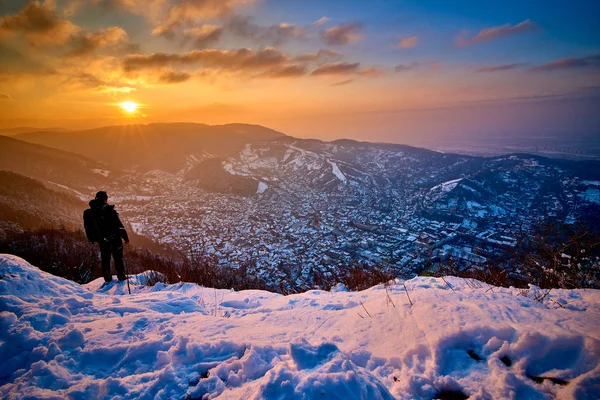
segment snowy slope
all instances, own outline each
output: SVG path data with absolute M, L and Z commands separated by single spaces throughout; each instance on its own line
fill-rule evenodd
M 158 285 L 153 288 L 133 285 L 130 297 L 124 284 L 113 284 L 100 289 L 101 280 L 83 286 L 46 274 L 15 256 L 0 255 L 0 397 L 9 399 L 34 398 L 138 398 L 183 399 L 187 398 L 304 399 L 430 399 L 444 391 L 459 390 L 475 399 L 532 398 L 600 398 L 600 291 L 588 290 L 553 290 L 540 302 L 533 299 L 537 291 L 496 288 L 455 278 L 440 279 L 421 277 L 404 282 L 414 306 L 410 306 L 402 281 L 388 288 L 377 286 L 361 292 L 313 291 L 289 297 L 261 291 L 237 292 L 202 288 L 192 284 Z

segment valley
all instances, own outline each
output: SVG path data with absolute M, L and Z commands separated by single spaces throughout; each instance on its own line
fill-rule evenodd
M 383 268 L 399 277 L 411 277 L 437 265 L 451 262 L 459 268 L 486 268 L 491 264 L 511 268 L 506 255 L 524 249 L 524 241 L 535 235 L 546 222 L 574 227 L 581 222 L 593 227 L 600 208 L 600 162 L 550 159 L 526 154 L 480 157 L 442 153 L 408 146 L 340 140 L 332 142 L 293 138 L 261 127 L 236 124 L 225 128 L 200 125 L 194 135 L 194 124 L 173 125 L 168 137 L 179 142 L 163 152 L 161 141 L 153 140 L 169 129 L 165 126 L 141 126 L 132 132 L 116 127 L 95 133 L 96 145 L 82 141 L 77 132 L 44 132 L 16 135 L 56 146 L 60 150 L 7 138 L 30 161 L 26 170 L 18 161 L 4 161 L 4 168 L 27 175 L 29 171 L 52 190 L 86 201 L 98 190 L 108 190 L 112 202 L 135 233 L 175 248 L 190 257 L 209 256 L 215 264 L 248 270 L 254 276 L 283 291 L 302 291 L 338 276 L 347 267 Z M 115 155 L 103 160 L 97 149 L 107 149 L 117 143 L 121 169 L 109 163 Z M 87 159 L 65 151 L 72 148 L 84 149 Z M 67 158 L 71 164 L 62 165 L 51 160 Z M 69 221 L 78 221 L 80 212 L 73 212 Z M 212 147 L 220 137 L 219 148 Z M 36 158 L 42 151 L 44 159 Z

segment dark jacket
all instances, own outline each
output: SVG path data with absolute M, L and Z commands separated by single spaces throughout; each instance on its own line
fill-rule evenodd
M 84 211 L 84 225 L 87 237 L 90 242 L 110 241 L 115 239 L 120 238 L 128 242 L 129 240 L 128 235 L 113 205 L 107 204 L 99 200 L 95 199 L 89 202 L 90 209 Z

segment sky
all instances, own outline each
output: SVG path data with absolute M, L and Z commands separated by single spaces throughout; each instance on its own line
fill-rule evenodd
M 26 126 L 80 129 L 119 124 L 165 122 L 196 122 L 214 124 L 237 122 L 261 124 L 294 136 L 331 140 L 341 138 L 402 143 L 461 138 L 547 137 L 600 136 L 600 2 L 594 0 L 557 1 L 509 0 L 503 1 L 363 0 L 0 0 L 0 128 Z M 126 101 L 140 105 L 131 113 L 118 105 Z

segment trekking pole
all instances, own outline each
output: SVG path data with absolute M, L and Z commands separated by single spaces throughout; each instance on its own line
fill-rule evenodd
M 127 262 L 125 259 L 124 264 L 124 266 L 126 277 L 128 289 L 130 296 L 131 294 L 129 279 L 129 276 L 127 266 Z

